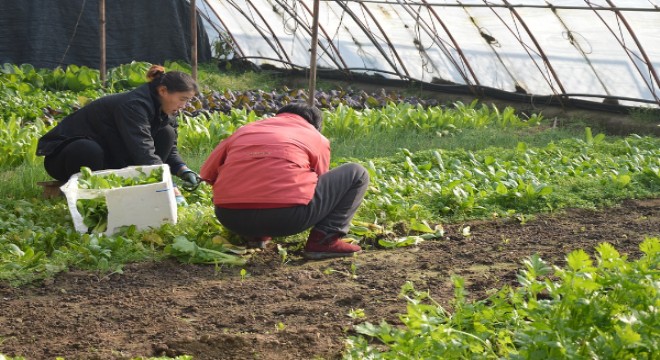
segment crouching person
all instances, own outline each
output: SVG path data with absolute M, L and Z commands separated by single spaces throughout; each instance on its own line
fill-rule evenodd
M 321 134 L 322 115 L 318 108 L 301 103 L 294 103 L 282 107 L 275 116 L 242 126 L 216 147 L 201 167 L 200 177 L 212 185 L 216 216 L 222 225 L 243 237 L 251 247 L 263 247 L 273 237 L 294 235 L 312 227 L 304 249 L 304 257 L 308 259 L 319 259 L 349 256 L 361 251 L 360 247 L 341 240 L 347 233 L 352 219 L 363 199 L 369 183 L 369 173 L 359 164 L 351 163 L 329 170 L 330 146 L 328 139 Z

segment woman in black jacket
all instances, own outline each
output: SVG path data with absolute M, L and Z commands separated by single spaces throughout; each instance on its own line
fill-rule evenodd
M 44 166 L 48 174 L 59 181 L 65 181 L 72 175 L 80 171 L 83 165 L 93 170 L 116 169 L 132 165 L 147 165 L 168 164 L 172 173 L 182 178 L 187 185 L 195 186 L 198 181 L 197 174 L 188 168 L 177 151 L 177 129 L 176 113 L 186 105 L 197 92 L 197 86 L 193 78 L 182 72 L 175 71 L 165 72 L 163 66 L 153 65 L 146 74 L 150 82 L 131 91 L 102 97 L 94 101 L 66 117 L 38 140 L 37 155 L 45 156 Z

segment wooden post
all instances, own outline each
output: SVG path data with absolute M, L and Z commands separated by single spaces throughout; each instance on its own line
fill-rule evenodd
M 198 63 L 197 52 L 197 19 L 196 0 L 190 0 L 191 12 L 191 55 L 192 75 L 193 79 L 197 82 L 197 69 Z
M 316 76 L 317 74 L 317 48 L 318 38 L 319 16 L 319 8 L 320 0 L 314 0 L 313 11 L 313 18 L 312 31 L 311 46 L 310 71 L 309 94 L 308 103 L 310 106 L 314 106 L 315 102 Z
M 106 19 L 105 4 L 105 0 L 99 0 L 99 19 L 100 53 L 100 63 L 99 67 L 100 75 L 101 86 L 105 89 L 106 83 Z

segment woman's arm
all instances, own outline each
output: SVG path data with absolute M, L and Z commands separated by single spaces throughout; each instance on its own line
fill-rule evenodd
M 148 107 L 137 101 L 129 101 L 119 106 L 115 111 L 114 118 L 117 129 L 124 143 L 125 148 L 132 161 L 137 165 L 151 165 L 162 164 L 163 162 L 155 153 L 154 141 L 151 132 L 150 115 Z

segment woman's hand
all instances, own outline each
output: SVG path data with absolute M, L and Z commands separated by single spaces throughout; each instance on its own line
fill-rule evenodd
M 192 191 L 196 190 L 200 183 L 201 179 L 197 173 L 189 169 L 185 169 L 180 172 L 179 176 L 183 181 L 182 185 L 181 185 L 183 189 L 188 191 Z
M 188 205 L 186 200 L 185 198 L 177 187 L 175 185 L 174 190 L 175 200 L 177 204 L 177 206 L 184 206 L 184 207 Z

